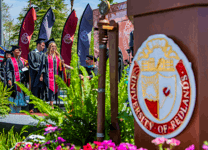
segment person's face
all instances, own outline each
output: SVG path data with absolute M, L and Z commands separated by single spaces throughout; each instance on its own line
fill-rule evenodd
M 93 60 L 92 60 L 88 57 L 87 56 L 85 61 L 88 66 L 91 65 Z
M 15 49 L 13 52 L 14 56 L 20 56 L 21 52 L 21 50 L 19 49 Z
M 50 54 L 54 54 L 57 48 L 55 43 L 52 43 L 50 49 Z
M 43 51 L 45 47 L 45 43 L 43 42 L 39 44 L 39 47 L 40 51 Z
M 9 58 L 11 58 L 11 54 L 7 53 L 6 52 L 6 56 L 7 60 Z

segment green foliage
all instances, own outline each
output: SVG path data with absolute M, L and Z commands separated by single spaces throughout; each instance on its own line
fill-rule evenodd
M 26 126 L 25 126 L 22 128 L 20 133 L 14 133 L 14 126 L 7 132 L 9 133 L 5 133 L 4 128 L 2 132 L 0 132 L 0 146 L 1 150 L 6 150 L 10 149 L 10 148 L 15 146 L 16 143 L 19 142 L 23 141 L 25 137 L 22 134 L 28 131 L 24 130 L 28 127 Z
M 7 87 L 4 87 L 4 83 L 0 81 L 0 116 L 6 117 L 4 116 L 7 115 L 11 110 L 9 107 L 10 104 L 14 104 L 7 99 L 10 97 L 12 93 L 9 88 L 8 90 Z
M 2 2 L 2 6 L 3 10 L 2 8 L 3 25 L 3 34 L 4 42 L 3 46 L 7 48 L 9 47 L 10 44 L 11 46 L 11 41 L 10 39 L 13 34 L 14 25 L 13 20 L 10 14 L 10 9 L 13 7 L 8 5 L 3 1 Z
M 39 99 L 32 95 L 30 91 L 21 84 L 17 83 L 24 92 L 34 101 L 30 102 L 36 105 L 34 106 L 39 109 L 41 113 L 45 113 L 49 116 L 39 117 L 35 115 L 30 115 L 28 112 L 22 111 L 29 115 L 35 119 L 39 120 L 38 126 L 42 122 L 50 123 L 48 121 L 54 121 L 55 125 L 62 129 L 61 137 L 74 144 L 82 146 L 89 142 L 96 141 L 97 123 L 97 104 L 98 76 L 94 76 L 90 81 L 87 77 L 87 73 L 84 67 L 80 66 L 78 69 L 78 57 L 76 53 L 73 53 L 71 65 L 74 69 L 70 70 L 71 74 L 70 86 L 68 88 L 62 79 L 56 76 L 56 81 L 60 88 L 66 91 L 67 97 L 63 98 L 59 97 L 63 100 L 65 108 L 65 112 L 57 107 L 53 109 L 45 102 Z M 127 98 L 127 86 L 124 82 L 127 80 L 125 76 L 123 76 L 119 84 L 119 95 L 118 99 L 119 103 L 119 114 L 118 118 L 120 119 L 119 123 L 121 132 L 122 142 L 128 142 L 133 143 L 134 126 L 132 114 L 130 112 L 130 108 L 125 106 L 125 102 Z M 105 139 L 108 140 L 111 138 L 109 136 L 111 117 L 110 87 L 109 66 L 109 61 L 107 61 L 106 76 L 106 89 L 105 97 L 106 95 L 105 104 L 105 112 L 106 116 L 105 129 Z M 84 76 L 84 82 L 79 77 L 79 69 L 81 70 Z

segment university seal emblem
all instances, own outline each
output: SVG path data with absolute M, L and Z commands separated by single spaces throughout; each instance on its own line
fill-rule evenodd
M 66 34 L 63 39 L 66 44 L 70 44 L 72 41 L 73 39 L 74 38 L 69 35 L 71 34 Z
M 191 64 L 178 46 L 174 42 L 174 41 L 166 36 L 161 34 L 157 34 L 149 37 L 142 45 L 138 50 L 135 56 L 131 66 L 130 71 L 128 82 L 128 95 L 131 108 L 135 119 L 142 129 L 148 134 L 154 137 L 163 136 L 167 138 L 173 137 L 179 134 L 187 125 L 192 115 L 193 110 L 194 110 L 196 94 L 195 81 L 193 72 L 191 68 Z
M 25 44 L 27 44 L 29 42 L 28 37 L 29 37 L 27 33 L 23 33 L 25 34 L 22 34 L 21 38 L 21 42 Z

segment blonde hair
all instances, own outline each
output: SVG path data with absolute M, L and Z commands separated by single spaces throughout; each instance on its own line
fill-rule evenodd
M 58 51 L 57 52 L 57 48 L 56 43 L 50 43 L 49 45 L 46 53 L 47 55 L 51 53 L 50 52 L 52 45 L 55 45 L 56 47 L 56 49 L 54 53 L 55 54 L 54 57 L 54 59 L 56 55 L 60 60 L 60 55 Z

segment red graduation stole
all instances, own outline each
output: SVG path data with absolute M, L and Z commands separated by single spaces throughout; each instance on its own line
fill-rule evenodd
M 54 70 L 53 57 L 50 55 L 48 55 L 48 72 L 49 78 L 48 76 L 49 80 L 49 89 L 56 93 L 57 93 L 58 89 L 58 87 L 56 83 L 55 84 L 54 74 Z M 55 66 L 57 66 L 56 70 L 57 70 L 56 74 L 58 75 L 58 69 L 60 61 L 60 60 L 56 55 L 56 61 L 57 65 Z
M 15 57 L 11 57 L 12 62 L 13 64 L 14 70 L 15 80 L 16 82 L 20 82 L 20 74 L 18 65 L 17 61 Z M 17 91 L 20 92 L 21 92 L 21 91 L 20 87 L 16 85 L 17 87 Z M 20 60 L 23 64 L 24 67 L 24 62 L 22 58 L 20 58 Z

